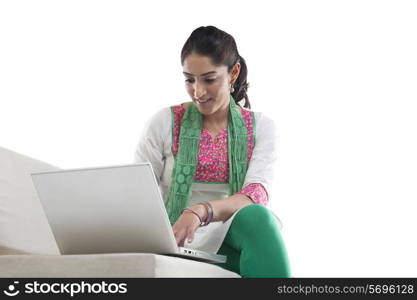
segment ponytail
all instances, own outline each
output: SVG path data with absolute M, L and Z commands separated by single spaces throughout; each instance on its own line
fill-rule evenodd
M 246 62 L 243 57 L 242 57 L 238 54 L 239 58 L 238 63 L 239 61 L 241 66 L 240 68 L 240 72 L 233 86 L 234 87 L 234 91 L 232 94 L 233 98 L 234 98 L 236 103 L 240 102 L 243 99 L 245 99 L 244 107 L 250 109 L 251 107 L 247 93 L 247 90 L 249 86 L 249 84 L 247 81 L 247 71 L 248 73 Z

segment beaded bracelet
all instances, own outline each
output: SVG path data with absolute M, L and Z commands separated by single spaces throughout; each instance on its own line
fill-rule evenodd
M 204 206 L 206 210 L 206 216 L 205 220 L 201 223 L 201 226 L 206 226 L 211 223 L 211 222 L 213 219 L 213 209 L 210 203 L 208 202 L 200 202 L 202 203 L 197 203 Z

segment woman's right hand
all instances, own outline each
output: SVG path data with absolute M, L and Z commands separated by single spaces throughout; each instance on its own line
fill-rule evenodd
M 173 230 L 176 241 L 179 247 L 183 247 L 186 239 L 189 244 L 193 241 L 195 232 L 200 225 L 200 219 L 193 213 L 188 211 L 184 211 L 173 226 Z M 189 208 L 198 214 L 203 220 L 205 215 L 205 208 L 201 205 L 197 205 Z

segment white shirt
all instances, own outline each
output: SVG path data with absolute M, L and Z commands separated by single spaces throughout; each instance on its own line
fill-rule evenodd
M 167 202 L 172 171 L 174 163 L 174 157 L 172 153 L 173 132 L 172 128 L 173 121 L 171 107 L 165 107 L 154 114 L 146 123 L 134 154 L 134 162 L 149 162 L 151 163 L 165 203 Z M 275 165 L 277 157 L 277 149 L 278 137 L 276 127 L 274 121 L 263 113 L 258 112 L 254 112 L 255 117 L 254 128 L 255 144 L 242 189 L 251 183 L 258 183 L 262 184 L 268 194 L 268 198 L 271 199 L 271 187 L 273 183 Z M 227 220 L 223 222 L 214 222 L 204 227 L 199 227 L 195 233 L 194 241 L 190 244 L 186 242 L 185 246 L 196 249 L 209 252 L 216 253 L 221 245 L 232 221 L 237 212 Z M 226 198 L 228 196 L 229 186 L 228 182 L 224 184 L 212 183 L 208 184 L 193 182 L 192 187 L 192 193 L 187 206 L 206 201 Z M 280 221 L 277 217 L 280 227 L 283 227 Z

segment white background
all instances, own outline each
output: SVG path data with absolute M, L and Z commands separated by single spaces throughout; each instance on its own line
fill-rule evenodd
M 416 210 L 417 190 L 417 88 L 417 5 L 415 1 L 177 1 L 0 1 L 0 145 L 15 151 L 64 168 L 72 168 L 130 163 L 144 123 L 154 113 L 161 108 L 187 101 L 180 61 L 180 50 L 191 31 L 201 25 L 214 25 L 232 34 L 236 39 L 240 53 L 248 62 L 250 88 L 249 94 L 253 110 L 265 112 L 276 121 L 279 131 L 279 161 L 277 165 L 274 192 L 270 207 L 284 220 L 283 234 L 291 261 L 293 275 L 297 277 L 356 277 L 417 276 Z

